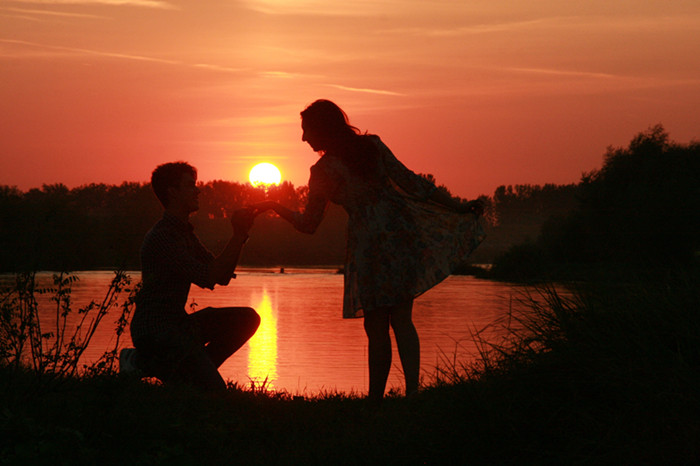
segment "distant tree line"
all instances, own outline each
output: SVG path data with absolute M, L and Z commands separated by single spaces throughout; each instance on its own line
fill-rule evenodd
M 96 184 L 70 189 L 61 184 L 49 185 L 23 192 L 13 187 L 0 187 L 0 267 L 2 271 L 29 270 L 73 270 L 106 267 L 129 267 L 134 265 L 140 241 L 144 233 L 159 213 L 158 203 L 148 186 L 136 183 L 125 183 L 119 186 Z
M 61 184 L 49 185 L 23 192 L 14 187 L 0 186 L 0 271 L 35 270 L 84 270 L 106 268 L 135 269 L 139 267 L 139 249 L 144 235 L 162 214 L 162 209 L 148 183 L 124 183 L 119 185 L 92 184 L 71 189 Z M 214 251 L 220 250 L 232 231 L 228 221 L 229 212 L 236 208 L 265 199 L 266 195 L 297 208 L 305 199 L 307 187 L 296 189 L 288 182 L 266 190 L 245 184 L 214 181 L 200 185 L 200 209 L 191 219 L 204 243 Z M 261 258 L 271 257 L 273 252 L 259 244 L 259 239 L 251 241 L 253 249 L 259 249 Z M 264 218 L 256 223 L 276 223 L 280 219 Z M 257 236 L 267 236 L 262 228 L 256 228 Z M 267 226 L 277 230 L 276 225 Z
M 46 270 L 139 269 L 139 247 L 146 232 L 162 216 L 162 210 L 148 183 L 124 183 L 120 185 L 91 184 L 71 189 L 61 184 L 47 185 L 24 192 L 14 187 L 0 185 L 0 272 L 24 270 Z M 341 207 L 331 204 L 324 220 L 314 236 L 297 232 L 285 221 L 270 214 L 258 218 L 241 258 L 242 265 L 287 266 L 340 265 L 344 262 L 347 216 Z M 572 186 L 554 186 L 515 185 L 498 187 L 493 198 L 483 196 L 494 224 L 487 224 L 488 238 L 474 256 L 474 261 L 486 263 L 518 241 L 537 230 L 551 212 L 564 211 L 574 205 L 574 190 Z M 291 208 L 300 209 L 306 204 L 308 186 L 294 187 L 289 181 L 266 189 L 234 182 L 212 181 L 200 184 L 200 209 L 191 219 L 203 243 L 214 252 L 221 251 L 230 234 L 229 215 L 231 210 L 268 198 L 278 200 Z M 436 181 L 431 175 L 423 175 L 429 180 Z M 450 193 L 443 185 L 438 187 Z
M 518 244 L 530 241 L 538 235 L 543 224 L 552 216 L 558 217 L 564 215 L 573 209 L 578 203 L 579 186 L 572 184 L 563 185 L 547 184 L 543 185 L 519 184 L 517 185 L 504 185 L 497 187 L 492 197 L 487 199 L 488 206 L 484 223 L 487 235 L 486 239 L 476 250 L 470 258 L 472 263 L 483 264 L 490 264 L 499 256 L 503 254 L 511 247 Z
M 536 239 L 520 243 L 495 259 L 493 273 L 501 278 L 520 279 L 552 275 L 559 276 L 592 269 L 603 264 L 609 267 L 644 269 L 672 268 L 698 265 L 700 250 L 700 143 L 678 144 L 669 141 L 669 136 L 660 124 L 634 137 L 627 148 L 608 148 L 602 168 L 583 175 L 575 190 L 579 199 L 576 206 L 564 215 L 550 217 L 544 222 Z
M 602 168 L 583 175 L 579 183 L 566 185 L 500 185 L 491 197 L 481 196 L 487 205 L 487 238 L 471 257 L 472 263 L 493 263 L 494 277 L 519 279 L 600 263 L 639 266 L 697 262 L 700 237 L 700 143 L 679 144 L 672 142 L 662 126 L 658 125 L 635 136 L 626 148 L 609 148 L 604 157 Z M 80 270 L 102 268 L 138 269 L 140 244 L 146 231 L 159 219 L 162 210 L 147 183 L 124 183 L 119 186 L 92 184 L 72 189 L 58 183 L 23 192 L 14 187 L 0 186 L 0 271 L 33 270 Z M 270 214 L 258 218 L 241 259 L 243 265 L 287 266 L 302 265 L 339 265 L 343 263 L 347 216 L 341 208 L 331 204 L 324 221 L 314 235 L 299 234 L 286 222 Z M 222 249 L 231 231 L 228 218 L 230 210 L 271 197 L 297 210 L 305 205 L 308 186 L 294 187 L 289 181 L 267 190 L 235 182 L 213 181 L 200 184 L 200 209 L 192 218 L 196 231 L 207 247 L 216 253 Z M 423 175 L 434 182 L 432 175 Z

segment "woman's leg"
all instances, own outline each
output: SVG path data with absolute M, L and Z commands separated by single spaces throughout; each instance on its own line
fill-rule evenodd
M 391 365 L 392 356 L 391 341 L 389 331 L 390 320 L 388 308 L 381 308 L 369 311 L 365 310 L 364 322 L 364 326 L 368 339 L 368 353 L 370 384 L 369 391 L 369 398 L 375 401 L 380 401 L 383 397 Z
M 420 359 L 420 344 L 418 335 L 415 327 L 412 321 L 412 310 L 413 300 L 392 307 L 390 316 L 392 329 L 393 329 L 404 374 L 406 386 L 406 395 L 410 395 L 418 390 L 419 381 Z

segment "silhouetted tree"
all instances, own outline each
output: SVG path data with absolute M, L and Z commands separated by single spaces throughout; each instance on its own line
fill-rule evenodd
M 508 274 L 510 270 L 523 268 L 517 262 L 527 257 L 537 257 L 540 267 L 546 268 L 545 263 L 556 269 L 576 264 L 617 264 L 638 267 L 673 267 L 680 264 L 696 263 L 700 240 L 700 143 L 694 142 L 684 145 L 671 142 L 662 125 L 657 125 L 634 137 L 627 148 L 608 148 L 601 169 L 584 175 L 579 185 L 580 203 L 568 216 L 551 219 L 544 224 L 538 239 L 510 251 L 497 259 L 494 269 L 497 273 Z M 512 194 L 506 189 L 500 191 L 498 196 L 507 198 Z
M 692 260 L 700 239 L 700 143 L 684 145 L 669 142 L 669 136 L 661 125 L 657 125 L 633 138 L 628 148 L 609 148 L 605 155 L 603 167 L 585 176 L 582 182 L 582 196 L 581 207 L 578 212 L 579 224 L 585 222 L 589 224 L 586 237 L 582 238 L 586 244 L 586 249 L 594 260 L 611 259 L 626 262 L 662 263 Z

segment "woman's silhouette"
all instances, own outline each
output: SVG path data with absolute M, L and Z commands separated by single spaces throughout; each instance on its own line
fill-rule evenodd
M 317 100 L 301 112 L 303 139 L 322 157 L 311 169 L 307 204 L 303 213 L 293 211 L 275 202 L 269 201 L 255 205 L 259 212 L 272 209 L 302 232 L 313 233 L 321 221 L 328 201 L 340 204 L 349 214 L 346 260 L 344 271 L 343 318 L 364 317 L 364 326 L 369 342 L 370 398 L 379 401 L 383 396 L 391 364 L 392 353 L 389 328 L 393 328 L 405 377 L 407 395 L 417 391 L 419 383 L 420 352 L 418 335 L 412 321 L 413 299 L 447 277 L 456 266 L 460 265 L 484 237 L 477 220 L 480 211 L 480 202 L 459 203 L 424 178 L 407 169 L 382 142 L 378 136 L 365 134 L 349 124 L 347 116 L 336 104 L 327 100 Z

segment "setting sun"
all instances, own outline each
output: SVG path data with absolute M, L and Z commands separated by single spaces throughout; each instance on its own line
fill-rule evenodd
M 252 168 L 249 174 L 250 183 L 254 186 L 266 186 L 279 184 L 281 180 L 281 174 L 278 168 L 272 164 L 268 163 L 259 163 Z

